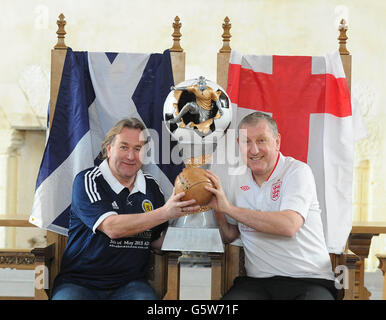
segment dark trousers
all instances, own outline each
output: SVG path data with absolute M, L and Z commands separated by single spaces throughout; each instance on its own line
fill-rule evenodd
M 284 277 L 278 276 L 267 278 L 254 278 L 245 276 L 243 277 L 237 277 L 234 281 L 233 285 L 227 293 L 223 296 L 222 300 L 334 300 L 336 297 L 336 290 L 333 281 L 321 279 L 311 279 Z

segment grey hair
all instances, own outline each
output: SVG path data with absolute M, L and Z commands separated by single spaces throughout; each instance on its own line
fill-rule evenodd
M 258 111 L 256 111 L 244 117 L 240 122 L 238 126 L 238 133 L 242 127 L 252 124 L 255 124 L 262 120 L 266 121 L 268 124 L 275 138 L 278 136 L 278 130 L 276 121 L 269 115 L 265 113 Z
M 146 127 L 145 126 L 141 121 L 136 118 L 132 117 L 133 118 L 126 118 L 121 120 L 114 125 L 108 132 L 104 140 L 101 145 L 101 157 L 100 157 L 103 161 L 107 156 L 107 145 L 112 145 L 116 136 L 116 135 L 120 134 L 123 129 L 123 128 L 136 129 L 145 132 Z M 147 138 L 144 142 L 147 143 Z M 146 138 L 146 134 L 145 137 Z

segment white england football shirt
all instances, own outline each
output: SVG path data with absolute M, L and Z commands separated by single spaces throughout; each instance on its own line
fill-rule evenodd
M 307 164 L 289 157 L 284 157 L 281 153 L 275 168 L 270 177 L 259 187 L 254 180 L 250 169 L 240 168 L 240 173 L 227 177 L 228 182 L 223 181 L 223 185 L 228 197 L 232 203 L 238 207 L 264 211 L 280 211 L 288 209 L 298 212 L 305 220 L 304 224 L 293 237 L 289 237 L 259 232 L 238 222 L 241 238 L 245 252 L 245 266 L 248 277 L 262 277 L 281 276 L 315 278 L 334 279 L 329 256 L 325 242 L 319 206 L 317 199 L 315 182 L 311 169 Z

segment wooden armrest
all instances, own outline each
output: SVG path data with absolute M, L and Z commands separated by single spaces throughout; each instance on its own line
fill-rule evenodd
M 341 264 L 347 265 L 349 267 L 355 267 L 356 262 L 360 261 L 360 257 L 350 250 L 348 249 L 343 252 L 343 253 L 339 255 Z
M 159 249 L 153 248 L 150 249 L 151 253 L 152 253 L 159 256 L 163 256 L 166 255 L 166 252 Z
M 348 250 L 342 254 L 345 259 L 345 263 L 348 266 L 355 266 L 356 262 L 360 261 L 360 257 L 350 250 Z
M 31 253 L 35 255 L 36 259 L 39 261 L 49 261 L 53 259 L 55 255 L 55 243 L 54 243 L 42 248 L 35 248 L 31 250 Z
M 3 249 L 0 249 L 0 256 L 3 257 L 11 256 L 16 257 L 29 257 L 34 258 L 39 262 L 45 262 L 49 261 L 54 258 L 55 252 L 55 244 L 51 244 L 47 246 L 42 248 L 24 249 L 11 249 L 7 248 Z M 6 258 L 2 259 L 3 260 Z
M 5 216 L 7 215 L 3 216 L 0 215 L 0 226 L 3 227 L 37 227 L 29 222 L 29 217 L 23 217 Z
M 31 253 L 31 249 L 21 249 L 5 248 L 0 248 L 0 253 L 4 255 L 6 254 L 10 254 L 9 255 L 18 253 L 21 254 L 29 254 Z
M 353 300 L 359 295 L 355 290 L 355 285 L 356 281 L 355 278 L 357 262 L 360 261 L 360 257 L 348 249 L 340 254 L 335 254 L 331 253 L 330 256 L 332 265 L 332 269 L 334 273 L 341 273 L 339 276 L 340 279 L 339 282 L 342 286 L 346 284 L 346 287 L 338 290 L 337 297 L 338 300 L 345 299 Z M 348 272 L 346 276 L 342 277 L 342 269 L 336 267 L 343 266 L 347 268 Z
M 14 268 L 24 270 L 30 270 L 35 269 L 37 265 L 43 264 L 49 266 L 51 261 L 54 257 L 55 249 L 55 245 L 53 244 L 43 248 L 25 249 L 0 249 L 0 266 L 7 268 Z
M 4 268 L 30 269 L 34 269 L 35 263 L 35 257 L 30 250 L 24 249 L 0 249 L 0 267 Z
M 359 261 L 360 261 L 360 257 L 351 251 L 351 250 L 348 249 L 346 250 L 340 254 L 338 254 L 330 253 L 330 257 L 332 265 L 333 270 L 339 265 L 345 265 L 349 268 L 355 268 L 355 264 Z

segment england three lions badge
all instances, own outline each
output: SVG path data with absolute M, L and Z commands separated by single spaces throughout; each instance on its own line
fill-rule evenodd
M 282 183 L 281 180 L 278 180 L 278 181 L 272 184 L 271 193 L 271 198 L 273 201 L 277 201 L 278 200 L 280 196 L 280 192 L 281 184 Z

